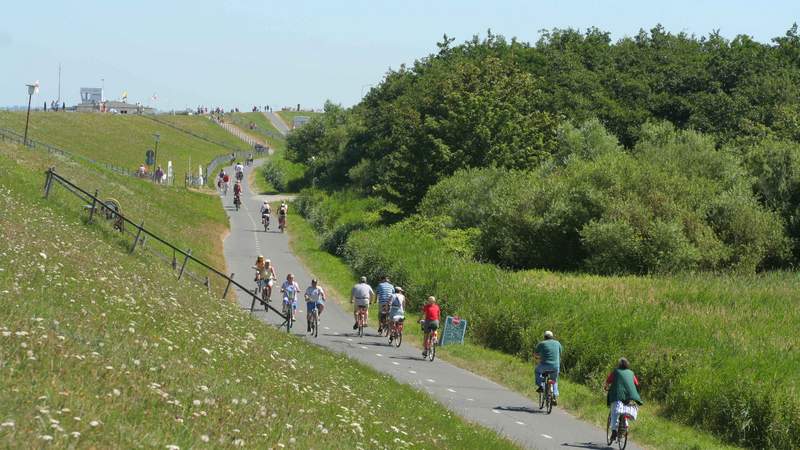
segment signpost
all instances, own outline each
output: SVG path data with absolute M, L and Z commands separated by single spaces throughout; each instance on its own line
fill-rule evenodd
M 461 318 L 457 316 L 447 316 L 441 338 L 441 344 L 442 346 L 450 344 L 463 344 L 467 326 L 467 320 Z

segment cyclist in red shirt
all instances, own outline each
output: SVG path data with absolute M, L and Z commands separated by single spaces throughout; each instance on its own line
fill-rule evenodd
M 429 296 L 423 308 L 423 315 L 424 319 L 422 325 L 424 333 L 424 337 L 423 341 L 426 346 L 423 351 L 423 358 L 427 357 L 428 347 L 427 349 L 427 344 L 430 333 L 439 328 L 440 313 L 440 309 L 434 296 Z

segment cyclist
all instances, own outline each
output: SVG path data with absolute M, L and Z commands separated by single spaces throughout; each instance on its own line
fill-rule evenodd
M 271 210 L 269 203 L 266 201 L 264 201 L 261 207 L 260 211 L 262 218 L 262 223 L 266 222 L 266 226 L 268 230 L 269 229 L 269 225 Z
M 310 326 L 312 310 L 317 309 L 317 317 L 320 318 L 324 309 L 324 303 L 326 299 L 326 295 L 323 289 L 318 285 L 318 281 L 315 279 L 311 279 L 311 285 L 306 289 L 304 297 L 306 301 L 307 319 L 307 331 L 311 332 L 311 324 Z
M 290 305 L 292 314 L 292 320 L 294 322 L 297 308 L 297 295 L 300 290 L 298 283 L 294 281 L 294 277 L 292 273 L 287 274 L 287 279 L 283 283 L 281 287 L 281 293 L 283 293 L 283 301 L 285 305 Z
M 617 366 L 608 376 L 605 382 L 604 388 L 607 392 L 607 405 L 610 409 L 610 416 L 612 433 L 611 438 L 612 443 L 616 438 L 619 421 L 619 414 L 625 413 L 635 420 L 637 415 L 637 408 L 630 406 L 631 401 L 641 406 L 643 403 L 638 392 L 639 382 L 633 371 L 629 368 L 630 364 L 626 358 L 622 357 L 618 362 Z
M 392 296 L 391 294 L 390 307 L 388 314 L 392 327 L 395 328 L 397 324 L 403 322 L 404 318 L 404 308 L 406 299 L 402 287 L 396 285 L 395 292 Z M 392 340 L 390 336 L 390 344 Z
M 284 202 L 282 202 L 278 212 L 279 218 L 279 225 L 283 231 L 284 228 L 285 230 L 286 224 L 286 218 L 288 211 L 288 205 Z
M 544 372 L 552 372 L 551 377 L 555 382 L 553 386 L 553 405 L 557 405 L 558 389 L 558 383 L 557 381 L 560 369 L 560 359 L 562 352 L 562 347 L 559 341 L 555 340 L 552 331 L 544 331 L 544 340 L 537 344 L 534 351 L 534 357 L 537 362 L 535 369 L 535 374 L 537 386 L 537 392 L 542 392 L 544 388 Z
M 423 358 L 427 357 L 429 349 L 428 346 L 428 340 L 431 333 L 439 328 L 440 313 L 440 309 L 434 296 L 429 296 L 423 308 L 423 320 L 422 325 L 424 333 L 423 343 L 424 342 Z
M 258 255 L 257 259 L 253 267 L 256 271 L 255 281 L 258 283 L 259 289 L 266 290 L 267 295 L 266 296 L 267 299 L 271 298 L 273 282 L 276 277 L 275 269 L 270 260 L 269 259 L 265 259 L 263 255 Z
M 390 306 L 389 304 L 392 299 L 395 288 L 389 281 L 388 276 L 384 275 L 381 282 L 377 285 L 376 292 L 379 308 L 378 331 L 379 335 L 382 331 L 382 327 L 388 316 Z
M 354 320 L 354 324 L 353 328 L 354 330 L 358 329 L 358 315 L 359 309 L 364 309 L 366 315 L 370 303 L 375 296 L 375 293 L 372 288 L 367 282 L 367 278 L 363 275 L 357 284 L 354 285 L 351 291 L 351 303 L 354 303 L 354 308 L 353 312 Z
M 222 180 L 224 195 L 227 195 L 228 188 L 230 183 L 230 178 L 228 174 L 223 171 L 223 176 Z
M 241 162 L 238 162 L 234 167 L 235 174 L 237 180 L 242 180 L 243 178 L 243 173 L 244 167 Z

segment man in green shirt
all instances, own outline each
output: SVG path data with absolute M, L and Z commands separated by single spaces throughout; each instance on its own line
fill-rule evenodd
M 557 381 L 560 370 L 560 360 L 562 349 L 560 342 L 554 339 L 554 334 L 550 331 L 545 331 L 544 336 L 544 340 L 538 343 L 535 349 L 534 356 L 537 362 L 535 369 L 535 373 L 537 386 L 537 392 L 542 392 L 544 388 L 544 381 L 543 372 L 552 372 L 551 377 L 555 382 L 553 389 L 553 404 L 557 405 L 558 389 L 558 385 Z

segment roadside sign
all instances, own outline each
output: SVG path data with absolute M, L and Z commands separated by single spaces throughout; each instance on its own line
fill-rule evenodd
M 457 316 L 447 316 L 441 338 L 441 345 L 456 344 L 463 344 L 468 321 Z
M 148 165 L 153 165 L 155 162 L 155 154 L 153 150 L 147 150 L 145 156 L 145 164 Z

